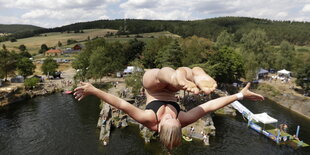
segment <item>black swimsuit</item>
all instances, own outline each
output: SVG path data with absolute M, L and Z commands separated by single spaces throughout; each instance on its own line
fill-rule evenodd
M 152 101 L 148 104 L 147 105 L 145 109 L 149 109 L 154 111 L 156 118 L 156 119 L 158 123 L 158 118 L 156 114 L 158 110 L 161 106 L 169 104 L 173 106 L 176 110 L 177 111 L 177 115 L 176 118 L 177 118 L 180 111 L 181 111 L 180 107 L 176 102 L 170 101 L 165 101 L 155 100 L 153 101 Z

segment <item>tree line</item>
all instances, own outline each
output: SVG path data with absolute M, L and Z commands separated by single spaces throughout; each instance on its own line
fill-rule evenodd
M 215 41 L 220 34 L 224 30 L 233 35 L 234 42 L 240 42 L 244 34 L 249 32 L 254 29 L 261 29 L 265 31 L 267 37 L 268 37 L 271 45 L 278 45 L 284 40 L 296 45 L 310 45 L 310 22 L 278 21 L 244 17 L 220 17 L 218 18 L 214 18 L 202 20 L 186 21 L 164 20 L 150 20 L 128 19 L 104 20 L 77 23 L 60 27 L 48 29 L 38 29 L 30 31 L 19 32 L 8 36 L 4 36 L 0 37 L 0 42 L 33 36 L 49 32 L 65 32 L 72 31 L 76 32 L 88 29 L 100 28 L 117 29 L 119 34 L 135 34 L 152 32 L 167 31 L 177 34 L 183 37 L 183 38 L 195 35 L 201 37 L 208 38 L 212 41 Z
M 77 57 L 73 63 L 73 67 L 78 70 L 77 78 L 84 80 L 92 78 L 98 79 L 115 72 L 123 70 L 126 65 L 134 64 L 142 68 L 159 68 L 167 66 L 174 68 L 185 66 L 191 67 L 198 66 L 202 67 L 203 69 L 220 83 L 230 83 L 235 82 L 242 78 L 249 80 L 255 79 L 257 71 L 261 68 L 279 70 L 284 68 L 293 71 L 297 77 L 301 77 L 298 84 L 308 90 L 309 81 L 303 79 L 310 77 L 307 70 L 309 65 L 302 64 L 309 64 L 310 60 L 309 55 L 302 55 L 295 49 L 293 44 L 285 40 L 281 41 L 280 46 L 272 46 L 268 37 L 265 31 L 260 29 L 256 29 L 247 33 L 242 36 L 239 43 L 234 42 L 234 34 L 229 33 L 225 30 L 220 33 L 215 42 L 205 38 L 194 36 L 183 38 L 161 37 L 152 39 L 146 42 L 136 39 L 126 42 L 107 42 L 103 37 L 86 43 L 86 47 Z
M 0 79 L 4 78 L 4 81 L 8 81 L 8 77 L 13 77 L 17 74 L 23 76 L 25 80 L 25 87 L 28 88 L 33 88 L 33 86 L 36 86 L 39 81 L 39 79 L 37 78 L 33 78 L 27 79 L 27 77 L 34 74 L 36 67 L 33 63 L 32 59 L 32 55 L 28 52 L 26 46 L 24 45 L 20 45 L 19 48 L 20 51 L 16 52 L 13 50 L 14 51 L 9 51 L 3 43 L 2 49 L 0 49 Z M 41 67 L 43 74 L 53 76 L 56 72 L 59 65 L 57 63 L 52 57 L 47 57 L 44 61 Z M 41 48 L 43 47 L 44 49 L 44 45 L 42 45 Z

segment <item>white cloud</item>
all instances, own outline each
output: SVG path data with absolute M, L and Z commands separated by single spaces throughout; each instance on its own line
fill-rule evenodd
M 302 9 L 302 12 L 306 13 L 310 13 L 310 4 L 305 5 Z
M 128 1 L 120 5 L 121 8 L 129 8 L 133 9 L 138 8 L 151 8 L 156 7 L 158 2 L 160 1 L 156 0 L 128 0 Z
M 241 16 L 282 20 L 310 21 L 310 0 L 261 0 L 259 1 L 247 0 L 167 0 L 0 0 L 0 23 L 19 23 L 38 24 L 41 26 L 48 25 L 48 27 L 57 26 L 83 21 L 88 21 L 102 19 L 113 19 L 128 18 L 149 19 L 178 20 L 184 20 L 203 19 L 212 17 L 227 16 Z
M 95 7 L 99 5 L 104 5 L 109 3 L 118 2 L 118 0 L 13 0 L 6 2 L 6 7 L 12 7 L 24 9 L 66 9 L 73 8 L 91 8 Z
M 276 20 L 280 19 L 283 20 L 287 19 L 291 20 L 301 16 L 295 11 L 301 9 L 305 4 L 305 0 L 262 0 L 258 1 L 248 0 L 228 0 L 224 1 L 212 0 L 195 0 L 191 1 L 185 0 L 156 0 L 158 1 L 150 0 L 128 0 L 119 5 L 121 9 L 122 7 L 124 14 L 124 18 L 136 18 L 159 19 L 181 19 L 185 20 L 190 19 L 202 19 L 210 17 L 227 16 L 243 16 L 261 18 L 276 19 Z

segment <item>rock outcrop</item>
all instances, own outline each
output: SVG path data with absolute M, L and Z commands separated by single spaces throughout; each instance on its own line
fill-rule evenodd
M 111 130 L 113 127 L 118 128 L 122 128 L 128 126 L 128 124 L 135 124 L 139 125 L 141 135 L 144 139 L 145 143 L 149 143 L 153 139 L 159 138 L 157 133 L 150 130 L 137 122 L 130 117 L 119 110 L 113 107 L 106 103 L 102 102 L 102 108 L 98 122 L 98 126 L 101 130 L 99 139 L 103 142 L 104 146 L 108 144 Z M 185 137 L 189 137 L 199 139 L 203 141 L 205 145 L 209 145 L 209 136 L 215 136 L 215 131 L 216 129 L 213 122 L 211 114 L 208 114 L 203 117 L 197 121 L 182 129 L 182 132 Z M 210 95 L 192 95 L 184 93 L 184 95 L 178 97 L 180 106 L 183 111 L 187 111 L 194 107 L 198 105 L 206 102 L 213 97 Z M 144 96 L 135 96 L 134 99 L 128 99 L 129 102 L 141 109 L 145 109 L 146 100 Z M 118 91 L 125 89 L 124 83 L 119 83 L 118 86 L 111 88 L 108 92 L 118 96 L 123 94 Z M 230 107 L 223 109 L 223 114 L 235 115 L 235 111 Z M 222 94 L 216 94 L 216 97 L 224 95 Z M 126 96 L 131 96 L 128 91 Z

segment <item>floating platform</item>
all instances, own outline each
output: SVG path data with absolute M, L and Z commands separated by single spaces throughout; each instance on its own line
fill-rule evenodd
M 298 125 L 297 129 L 296 134 L 293 136 L 288 133 L 285 132 L 280 130 L 280 129 L 273 125 L 272 124 L 276 123 L 277 125 L 278 120 L 274 118 L 273 118 L 266 113 L 257 114 L 253 114 L 250 110 L 243 106 L 240 102 L 236 101 L 231 104 L 237 111 L 239 111 L 242 115 L 242 116 L 248 120 L 248 126 L 255 131 L 264 135 L 270 139 L 278 144 L 283 145 L 281 144 L 290 146 L 294 148 L 303 147 L 307 147 L 310 145 L 309 144 L 302 142 L 304 141 L 299 140 L 298 136 L 300 127 Z

